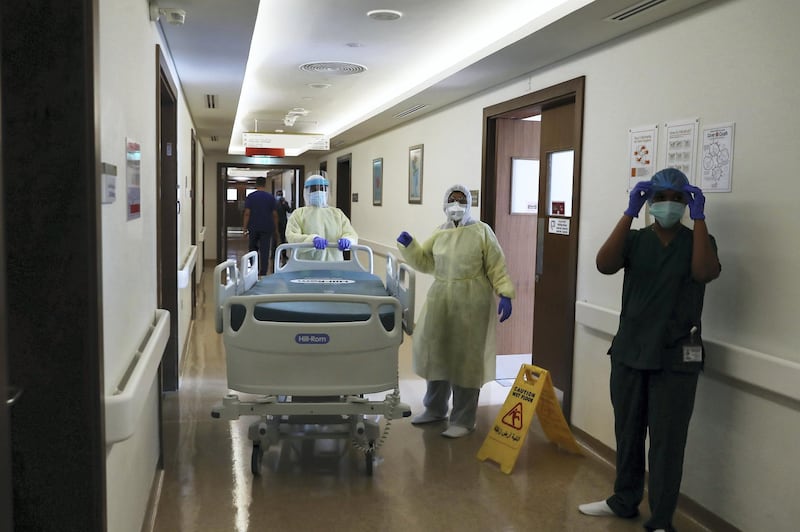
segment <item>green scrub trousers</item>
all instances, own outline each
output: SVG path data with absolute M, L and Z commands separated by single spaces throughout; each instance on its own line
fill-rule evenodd
M 638 516 L 638 507 L 642 499 L 645 481 L 645 437 L 649 429 L 650 445 L 648 456 L 649 470 L 648 499 L 652 514 L 644 528 L 672 530 L 671 518 L 676 508 L 681 484 L 683 457 L 699 373 L 695 371 L 686 372 L 667 370 L 639 370 L 613 361 L 610 383 L 612 405 L 614 410 L 617 448 L 616 478 L 613 495 L 605 501 L 615 513 L 622 517 Z

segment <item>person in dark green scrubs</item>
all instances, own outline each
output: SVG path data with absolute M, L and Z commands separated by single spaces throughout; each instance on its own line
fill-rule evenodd
M 597 254 L 596 265 L 601 273 L 611 275 L 624 268 L 624 276 L 619 327 L 609 350 L 611 361 L 610 391 L 614 414 L 617 451 L 614 494 L 605 500 L 580 505 L 579 512 L 594 516 L 636 517 L 643 495 L 645 480 L 645 436 L 650 436 L 648 499 L 651 515 L 644 525 L 647 530 L 673 531 L 672 517 L 676 508 L 681 483 L 684 452 L 699 373 L 703 364 L 701 321 L 705 284 L 717 278 L 721 270 L 714 238 L 708 233 L 704 211 L 705 198 L 700 188 L 690 185 L 686 176 L 678 169 L 668 168 L 658 172 L 648 181 L 639 182 L 630 193 L 629 206 Z M 630 228 L 646 201 L 655 220 L 653 224 L 637 231 Z M 679 222 L 688 205 L 693 231 Z

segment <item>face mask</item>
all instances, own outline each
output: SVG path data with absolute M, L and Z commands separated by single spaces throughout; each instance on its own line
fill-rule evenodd
M 326 192 L 320 191 L 315 192 L 311 192 L 309 195 L 309 201 L 312 206 L 324 206 L 326 202 Z
M 453 202 L 448 204 L 446 210 L 448 218 L 454 221 L 459 221 L 463 218 L 466 209 L 457 202 Z
M 650 206 L 650 211 L 659 224 L 663 228 L 670 228 L 682 218 L 686 205 L 682 203 L 670 201 L 662 201 L 654 203 Z

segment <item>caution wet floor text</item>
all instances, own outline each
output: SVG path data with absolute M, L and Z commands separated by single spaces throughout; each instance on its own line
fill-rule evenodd
M 583 454 L 582 450 L 575 440 L 564 417 L 548 371 L 533 365 L 523 364 L 506 399 L 477 455 L 480 460 L 490 459 L 498 463 L 502 471 L 507 474 L 511 472 L 528 431 L 534 414 L 538 414 L 543 431 L 550 441 L 574 453 Z

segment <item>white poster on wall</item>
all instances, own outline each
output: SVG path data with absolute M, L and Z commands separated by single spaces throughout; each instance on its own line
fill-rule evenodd
M 629 129 L 629 177 L 628 190 L 632 189 L 638 181 L 649 180 L 655 171 L 658 127 L 657 125 L 652 125 Z
M 695 119 L 669 122 L 665 124 L 666 134 L 666 150 L 665 167 L 674 168 L 682 171 L 687 177 L 690 183 L 695 183 L 695 156 L 696 150 L 699 119 Z
M 705 127 L 702 134 L 702 155 L 701 161 L 702 169 L 700 187 L 704 192 L 730 192 L 732 188 L 732 168 L 734 144 L 734 122 Z

